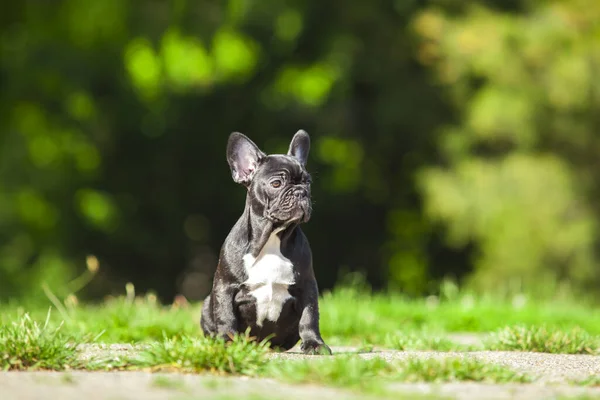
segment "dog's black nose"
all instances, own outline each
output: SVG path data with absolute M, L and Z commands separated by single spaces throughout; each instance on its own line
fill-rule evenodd
M 297 188 L 294 193 L 296 198 L 304 198 L 308 197 L 308 191 L 304 188 Z

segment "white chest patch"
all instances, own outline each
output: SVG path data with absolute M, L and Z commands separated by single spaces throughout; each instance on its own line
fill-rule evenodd
M 257 325 L 262 326 L 264 320 L 277 321 L 282 310 L 284 303 L 291 297 L 288 292 L 288 287 L 294 283 L 294 276 L 293 265 L 290 260 L 282 255 L 280 249 L 280 240 L 277 236 L 277 231 L 274 231 L 259 254 L 255 259 L 251 254 L 247 254 L 243 257 L 244 265 L 248 275 L 245 285 L 249 288 L 251 294 L 256 300 Z

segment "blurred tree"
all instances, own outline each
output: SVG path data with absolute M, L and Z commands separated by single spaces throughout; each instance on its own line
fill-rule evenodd
M 330 2 L 230 0 L 223 2 L 172 0 L 58 0 L 51 2 L 26 0 L 4 4 L 0 13 L 0 274 L 0 299 L 16 296 L 42 297 L 39 287 L 44 281 L 61 296 L 72 289 L 64 283 L 86 268 L 86 254 L 98 256 L 99 274 L 85 292 L 90 298 L 121 290 L 129 280 L 140 290 L 155 290 L 166 301 L 178 293 L 200 300 L 209 289 L 220 244 L 242 209 L 244 189 L 232 183 L 224 155 L 227 136 L 233 130 L 247 133 L 267 152 L 285 151 L 293 133 L 303 127 L 313 136 L 310 168 L 314 176 L 314 218 L 305 228 L 311 239 L 320 287 L 330 288 L 344 271 L 363 271 L 374 287 L 390 287 L 415 296 L 435 290 L 442 276 L 472 274 L 472 281 L 481 287 L 520 276 L 524 282 L 571 280 L 581 287 L 594 283 L 598 184 L 594 183 L 598 92 L 593 76 L 598 60 L 598 6 L 592 0 L 571 2 L 487 1 L 463 3 L 448 1 L 348 1 L 341 7 Z
M 579 289 L 594 289 L 598 287 L 600 271 L 597 267 L 597 215 L 600 210 L 594 199 L 598 197 L 597 166 L 600 146 L 598 110 L 600 106 L 600 83 L 594 74 L 600 64 L 600 3 L 593 0 L 526 2 L 522 13 L 510 14 L 475 5 L 459 16 L 449 16 L 439 9 L 427 9 L 414 20 L 414 27 L 422 39 L 418 55 L 423 64 L 433 66 L 439 83 L 445 87 L 460 116 L 459 122 L 444 127 L 440 147 L 444 157 L 439 167 L 426 168 L 420 175 L 428 216 L 448 225 L 448 242 L 459 248 L 469 241 L 476 241 L 478 250 L 474 260 L 475 272 L 471 277 L 472 284 L 487 290 L 517 282 L 519 288 L 538 289 L 552 293 L 558 284 L 568 283 Z
M 431 159 L 436 125 L 449 115 L 424 70 L 412 56 L 412 40 L 405 30 L 419 5 L 412 2 L 348 2 L 343 9 L 332 4 L 300 0 L 285 3 L 232 0 L 224 3 L 175 1 L 103 1 L 63 0 L 50 3 L 31 1 L 3 5 L 0 73 L 4 84 L 0 99 L 3 108 L 0 189 L 0 297 L 37 293 L 42 281 L 59 291 L 60 283 L 85 267 L 85 255 L 97 254 L 101 269 L 87 295 L 98 296 L 132 281 L 141 290 L 155 289 L 167 301 L 178 291 L 198 300 L 208 291 L 221 241 L 241 211 L 245 191 L 231 182 L 224 156 L 227 135 L 235 129 L 247 133 L 268 152 L 284 151 L 295 130 L 305 128 L 314 137 L 310 165 L 315 177 L 315 215 L 307 228 L 314 249 L 316 270 L 322 287 L 332 287 L 341 270 L 362 270 L 377 287 L 390 282 L 419 294 L 429 282 L 426 221 L 421 218 L 420 202 L 412 176 Z

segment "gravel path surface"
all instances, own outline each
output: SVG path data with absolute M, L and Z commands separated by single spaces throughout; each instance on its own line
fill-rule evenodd
M 577 399 L 582 400 L 600 399 L 600 388 L 590 388 L 562 385 L 538 384 L 518 384 L 496 385 L 472 383 L 451 383 L 438 385 L 426 384 L 391 384 L 387 388 L 391 393 L 387 396 L 379 397 L 375 395 L 353 393 L 339 389 L 306 385 L 291 385 L 268 379 L 254 379 L 234 377 L 216 377 L 196 375 L 156 374 L 141 372 L 90 372 L 76 371 L 68 373 L 44 372 L 0 372 L 0 399 L 5 400 L 126 400 L 190 400 L 194 399 L 243 400 L 294 400 L 359 399 L 374 400 L 379 398 L 394 399 L 449 399 L 468 400 L 472 399 L 517 400 Z
M 143 372 L 94 372 L 77 371 L 65 373 L 45 372 L 0 372 L 0 400 L 36 400 L 40 399 L 65 400 L 94 400 L 165 399 L 172 400 L 213 399 L 268 399 L 304 400 L 337 399 L 376 399 L 376 396 L 348 392 L 340 389 L 319 387 L 312 385 L 291 385 L 269 379 L 257 379 L 234 377 L 218 377 L 202 375 L 167 374 L 155 374 Z M 471 352 L 395 351 L 375 349 L 371 352 L 360 353 L 354 348 L 333 347 L 334 354 L 346 354 L 353 353 L 365 358 L 381 357 L 387 360 L 415 357 L 472 357 L 488 362 L 500 364 L 518 371 L 527 373 L 538 378 L 534 384 L 517 384 L 495 385 L 471 383 L 425 384 L 408 384 L 392 383 L 386 387 L 394 394 L 389 398 L 400 399 L 430 399 L 439 398 L 462 399 L 600 399 L 600 387 L 593 388 L 570 385 L 570 381 L 583 379 L 592 375 L 600 375 L 600 356 L 543 354 L 537 353 L 477 351 Z M 86 346 L 83 357 L 90 357 L 94 355 L 124 355 L 137 349 L 129 345 Z M 271 358 L 288 359 L 310 358 L 294 350 L 286 353 L 272 353 Z

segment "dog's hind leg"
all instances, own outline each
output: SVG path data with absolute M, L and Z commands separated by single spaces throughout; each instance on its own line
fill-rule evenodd
M 205 336 L 206 335 L 214 335 L 216 332 L 213 315 L 212 314 L 211 299 L 211 295 L 209 294 L 204 301 L 202 307 L 201 317 L 200 324 Z

